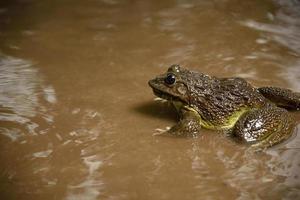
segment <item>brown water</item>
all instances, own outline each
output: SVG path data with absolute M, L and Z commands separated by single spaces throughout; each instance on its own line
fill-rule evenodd
M 242 76 L 255 85 L 273 85 L 300 90 L 300 1 L 287 0 L 239 1 L 235 0 L 203 1 L 168 0 L 164 1 L 96 0 L 79 1 L 57 0 L 13 0 L 0 3 L 0 182 L 0 199 L 92 199 L 125 200 L 138 199 L 162 199 L 171 200 L 194 199 L 300 199 L 300 148 L 299 124 L 292 139 L 263 153 L 255 153 L 216 132 L 203 129 L 198 138 L 179 138 L 152 136 L 156 129 L 170 126 L 176 122 L 176 113 L 166 104 L 156 102 L 147 81 L 165 70 L 171 64 L 178 63 L 195 70 L 217 76 Z M 294 113 L 296 119 L 300 119 L 300 113 Z

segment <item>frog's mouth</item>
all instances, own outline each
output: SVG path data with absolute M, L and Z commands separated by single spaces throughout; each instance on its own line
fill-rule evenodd
M 154 88 L 152 88 L 153 90 L 154 95 L 163 99 L 173 102 L 180 102 L 184 104 L 186 103 L 181 100 L 183 99 L 180 99 L 180 98 L 164 92 L 158 89 Z
M 157 79 L 153 79 L 148 82 L 149 86 L 152 88 L 154 95 L 163 99 L 174 102 L 174 101 L 178 102 L 182 102 L 183 104 L 187 104 L 179 95 L 174 92 L 172 88 L 169 88 L 163 85 L 163 80 Z
M 155 88 L 151 88 L 153 89 L 154 96 L 155 94 L 156 96 L 166 100 L 169 100 L 171 101 L 175 98 L 173 96 L 163 92 L 162 91 Z

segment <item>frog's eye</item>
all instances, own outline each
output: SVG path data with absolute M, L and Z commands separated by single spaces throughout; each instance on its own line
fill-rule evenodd
M 171 85 L 175 83 L 176 82 L 176 78 L 174 74 L 172 73 L 168 73 L 170 74 L 167 74 L 166 78 L 164 80 L 165 83 L 169 85 Z

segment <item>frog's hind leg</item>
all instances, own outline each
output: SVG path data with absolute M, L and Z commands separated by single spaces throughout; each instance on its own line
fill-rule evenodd
M 261 87 L 256 89 L 266 98 L 277 105 L 278 106 L 293 110 L 300 110 L 300 93 L 294 92 L 291 90 L 283 88 L 273 87 Z
M 295 125 L 293 120 L 289 113 L 284 109 L 278 107 L 272 106 L 268 106 L 261 109 L 252 110 L 244 114 L 238 121 L 235 126 L 233 130 L 233 135 L 244 142 L 252 144 L 253 147 L 264 148 L 269 147 L 278 143 L 286 139 L 292 135 Z

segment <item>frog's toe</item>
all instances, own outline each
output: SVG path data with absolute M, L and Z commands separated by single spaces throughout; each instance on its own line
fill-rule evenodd
M 168 133 L 168 132 L 170 129 L 170 128 L 168 125 L 165 129 L 157 128 L 155 130 L 156 132 L 152 134 L 152 136 L 156 136 L 161 135 Z

